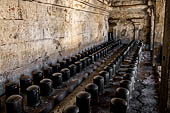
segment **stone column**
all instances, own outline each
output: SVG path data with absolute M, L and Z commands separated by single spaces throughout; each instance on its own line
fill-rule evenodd
M 150 40 L 151 38 L 150 43 L 150 50 L 153 50 L 154 46 L 154 40 L 155 26 L 155 19 L 154 10 L 153 9 L 149 10 L 151 11 L 151 27 Z
M 138 40 L 139 38 L 139 24 L 137 23 L 133 24 L 135 25 L 135 40 Z
M 118 40 L 118 28 L 116 26 L 116 40 Z
M 166 0 L 166 5 L 165 9 L 166 9 L 165 13 L 165 17 L 164 34 L 163 44 L 162 63 L 162 73 L 161 80 L 160 97 L 160 113 L 168 113 L 169 110 L 170 112 L 170 0 Z
M 114 40 L 117 40 L 116 31 L 115 27 L 114 29 L 113 27 L 113 36 Z

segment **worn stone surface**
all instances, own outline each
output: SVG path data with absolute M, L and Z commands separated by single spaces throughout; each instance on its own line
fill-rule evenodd
M 156 17 L 155 24 L 156 22 L 155 29 L 155 43 L 159 43 L 162 44 L 163 42 L 163 38 L 164 24 L 165 10 L 165 1 L 163 0 L 159 0 L 161 1 L 156 1 Z
M 169 22 L 170 20 L 170 14 L 169 16 L 170 8 L 170 1 L 168 0 L 164 1 L 166 2 L 165 12 L 165 16 L 164 33 L 163 43 L 162 56 L 162 68 L 161 79 L 160 96 L 160 112 L 163 113 L 168 113 L 170 110 L 170 81 L 169 77 L 170 75 L 169 71 L 170 59 L 169 60 L 170 53 L 170 49 L 169 51 L 170 46 L 170 42 L 169 38 L 170 32 L 169 28 L 170 24 Z
M 70 105 L 72 105 L 76 103 L 76 95 L 80 92 L 85 90 L 85 86 L 90 83 L 93 83 L 93 79 L 95 75 L 96 76 L 98 75 L 100 71 L 102 71 L 105 66 L 117 56 L 119 55 L 116 53 L 122 52 L 124 48 L 124 46 L 122 45 L 117 47 L 105 58 L 100 60 L 93 65 L 94 66 L 89 68 L 93 69 L 93 71 L 89 76 L 89 77 L 82 82 L 76 89 L 65 98 L 64 99 L 62 102 L 57 105 L 55 109 L 50 112 L 51 113 L 62 113 L 63 110 Z M 95 108 L 98 109 L 98 104 L 96 104 Z M 103 95 L 100 97 L 104 97 Z M 100 99 L 104 99 L 106 98 L 102 98 Z M 90 112 L 93 113 L 95 112 Z
M 163 40 L 163 26 L 164 22 L 165 2 L 164 0 L 160 0 L 153 2 L 146 0 L 0 0 L 0 87 L 1 95 L 5 82 L 12 81 L 18 81 L 21 74 L 30 74 L 33 69 L 37 69 L 42 67 L 45 63 L 54 62 L 63 58 L 74 54 L 87 48 L 100 43 L 106 40 L 108 35 L 108 31 L 113 33 L 114 38 L 119 39 L 117 38 L 125 39 L 124 43 L 134 39 L 144 40 L 147 44 L 154 45 L 154 59 L 156 62 L 160 62 L 161 47 Z M 154 22 L 152 22 L 152 13 L 154 13 Z M 111 24 L 107 23 L 109 18 L 111 18 Z M 155 10 L 152 12 L 153 8 Z
M 143 41 L 147 42 L 149 38 L 148 35 L 150 30 L 149 25 L 150 27 L 150 23 L 147 21 L 150 21 L 150 19 L 148 11 L 148 3 L 144 0 L 137 0 L 139 1 L 131 0 L 115 0 L 117 1 L 113 1 L 112 4 L 113 8 L 111 12 L 112 23 L 115 23 L 115 26 L 113 26 L 113 32 L 117 32 L 115 33 L 115 37 L 123 39 L 131 40 L 134 39 L 145 40 Z
M 132 94 L 132 98 L 133 97 L 130 101 L 130 105 L 129 108 L 128 113 L 159 113 L 159 107 L 158 109 L 159 103 L 159 96 L 157 90 L 158 92 L 157 86 L 158 82 L 156 82 L 158 78 L 159 77 L 154 74 L 153 69 L 151 63 L 151 55 L 149 51 L 145 51 L 143 54 L 141 62 L 138 71 L 139 69 L 138 76 L 139 80 L 135 83 L 135 89 Z
M 144 4 L 148 1 L 144 0 L 113 0 L 111 1 L 112 5 L 112 6 L 116 6 L 129 5 L 133 5 Z
M 154 56 L 154 61 L 155 65 L 161 65 L 161 61 L 162 49 L 163 42 L 164 28 L 165 11 L 165 0 L 159 0 L 161 1 L 156 1 L 155 6 L 156 7 L 155 10 L 155 29 L 154 44 L 154 54 L 153 58 Z
M 165 0 L 155 0 L 157 1 L 149 0 L 115 0 L 111 1 L 113 8 L 111 11 L 110 18 L 111 16 L 114 24 L 113 28 L 109 28 L 113 30 L 109 31 L 113 31 L 114 37 L 129 40 L 134 39 L 145 40 L 143 41 L 147 44 L 146 47 L 148 49 L 153 50 L 153 65 L 156 66 L 161 64 L 161 57 L 163 38 L 164 27 L 165 7 Z M 121 35 L 124 34 L 126 35 Z
M 100 43 L 107 40 L 108 30 L 108 17 L 110 8 L 108 6 L 109 3 L 107 1 L 99 0 L 33 0 L 0 0 L 0 72 L 1 82 L 0 80 L 1 87 L 4 82 L 9 81 L 18 81 L 19 76 L 22 74 L 29 74 L 34 69 L 40 68 L 46 63 L 50 62 L 54 62 L 59 59 L 69 56 L 83 50 L 84 49 Z
M 159 103 L 159 96 L 157 90 L 158 92 L 158 81 L 157 83 L 158 76 L 155 75 L 151 64 L 151 56 L 150 51 L 144 51 L 141 56 L 141 61 L 139 65 L 138 72 L 138 79 L 135 84 L 135 90 L 133 90 L 132 94 L 132 98 L 130 101 L 129 109 L 128 109 L 127 113 L 159 113 L 159 107 L 158 109 Z M 120 85 L 118 81 L 112 80 L 114 81 L 110 81 L 110 86 L 106 88 L 105 89 L 105 93 L 99 97 L 99 103 L 97 103 L 93 105 L 91 105 L 91 113 L 110 113 L 109 108 L 110 104 L 110 100 L 115 97 L 115 92 L 117 88 Z M 83 90 L 86 85 L 87 84 L 91 82 L 94 75 L 92 73 L 87 79 L 67 97 L 57 106 L 55 110 L 50 113 L 59 113 L 65 108 L 70 105 L 75 104 L 76 100 L 75 96 L 76 96 L 77 93 Z M 100 68 L 99 69 L 99 70 L 103 69 L 103 63 Z M 133 55 L 133 51 L 132 51 L 130 55 Z M 98 72 L 98 69 L 94 73 Z M 106 64 L 108 63 L 106 62 L 105 62 Z

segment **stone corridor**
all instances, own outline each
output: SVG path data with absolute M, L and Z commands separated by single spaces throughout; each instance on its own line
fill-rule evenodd
M 72 113 L 170 113 L 170 22 L 170 0 L 0 0 L 0 113 L 69 113 L 71 112 L 62 112 L 73 107 L 78 110 Z M 79 99 L 86 99 L 86 108 L 81 104 L 77 97 L 82 91 L 89 98 L 80 97 Z M 88 112 L 83 112 L 87 108 Z

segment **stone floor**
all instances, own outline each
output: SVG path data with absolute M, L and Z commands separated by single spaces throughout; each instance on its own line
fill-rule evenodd
M 139 67 L 138 74 L 139 79 L 135 84 L 135 90 L 133 92 L 133 97 L 130 101 L 130 106 L 128 112 L 129 113 L 158 113 L 158 104 L 159 104 L 158 100 L 158 96 L 157 87 L 156 89 L 157 81 L 156 83 L 157 78 L 154 74 L 153 69 L 151 65 L 150 52 L 146 51 L 144 53 L 143 51 L 141 62 Z

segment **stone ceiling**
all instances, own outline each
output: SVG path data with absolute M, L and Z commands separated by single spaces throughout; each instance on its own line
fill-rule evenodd
M 109 0 L 109 1 L 113 7 L 119 6 L 130 5 L 140 5 L 147 4 L 147 1 L 149 0 Z
M 148 11 L 149 7 L 148 4 L 148 0 L 110 0 L 111 6 L 112 6 L 112 10 L 110 14 L 111 17 L 116 20 L 123 19 L 142 19 L 146 18 L 147 15 L 148 17 Z

